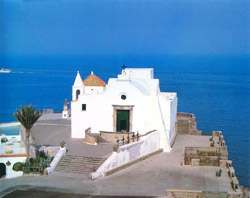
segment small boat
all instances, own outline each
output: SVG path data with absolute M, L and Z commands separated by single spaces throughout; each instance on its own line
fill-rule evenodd
M 7 69 L 6 69 L 2 68 L 0 71 L 0 73 L 9 73 L 13 70 Z

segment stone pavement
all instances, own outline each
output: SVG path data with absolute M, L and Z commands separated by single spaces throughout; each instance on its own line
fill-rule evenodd
M 17 178 L 7 179 L 0 179 L 0 196 L 3 196 L 13 191 L 18 188 L 22 189 L 21 185 L 25 185 L 33 187 L 48 187 L 54 191 L 78 194 L 97 195 L 142 196 L 165 196 L 167 188 L 168 189 L 197 190 L 208 191 L 232 192 L 230 181 L 227 174 L 227 169 L 222 169 L 222 176 L 217 178 L 215 174 L 219 167 L 202 167 L 180 166 L 181 154 L 183 146 L 204 146 L 209 145 L 209 136 L 204 136 L 178 135 L 175 142 L 173 149 L 170 153 L 162 153 L 142 161 L 107 177 L 101 178 L 95 181 L 91 181 L 71 174 L 67 175 L 59 175 L 53 174 L 46 176 L 25 176 Z
M 92 145 L 84 143 L 84 138 L 70 138 L 71 132 L 71 120 L 63 119 L 56 114 L 44 114 L 39 120 L 32 128 L 31 132 L 36 144 L 40 145 L 59 146 L 62 141 L 66 141 L 66 146 L 68 151 L 67 154 L 72 155 L 91 157 L 107 158 L 113 151 L 113 147 L 110 145 Z M 83 129 L 83 133 L 85 132 Z

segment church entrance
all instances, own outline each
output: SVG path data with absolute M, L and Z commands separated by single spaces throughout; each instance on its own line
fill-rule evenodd
M 132 132 L 133 128 L 133 105 L 128 105 L 124 106 L 120 105 L 113 105 L 113 132 Z
M 128 132 L 130 131 L 129 127 L 130 121 L 129 117 L 130 119 L 130 110 L 117 110 L 117 115 L 116 130 L 118 132 L 124 131 Z

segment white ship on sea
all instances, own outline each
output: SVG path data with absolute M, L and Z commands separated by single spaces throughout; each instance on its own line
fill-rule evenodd
M 13 70 L 7 69 L 6 69 L 2 68 L 0 71 L 0 73 L 9 73 Z

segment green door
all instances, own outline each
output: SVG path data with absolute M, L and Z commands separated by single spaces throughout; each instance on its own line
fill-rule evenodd
M 123 130 L 124 130 L 128 132 L 129 132 L 129 124 L 130 110 L 117 110 L 117 117 L 116 128 L 117 132 L 119 132 Z

